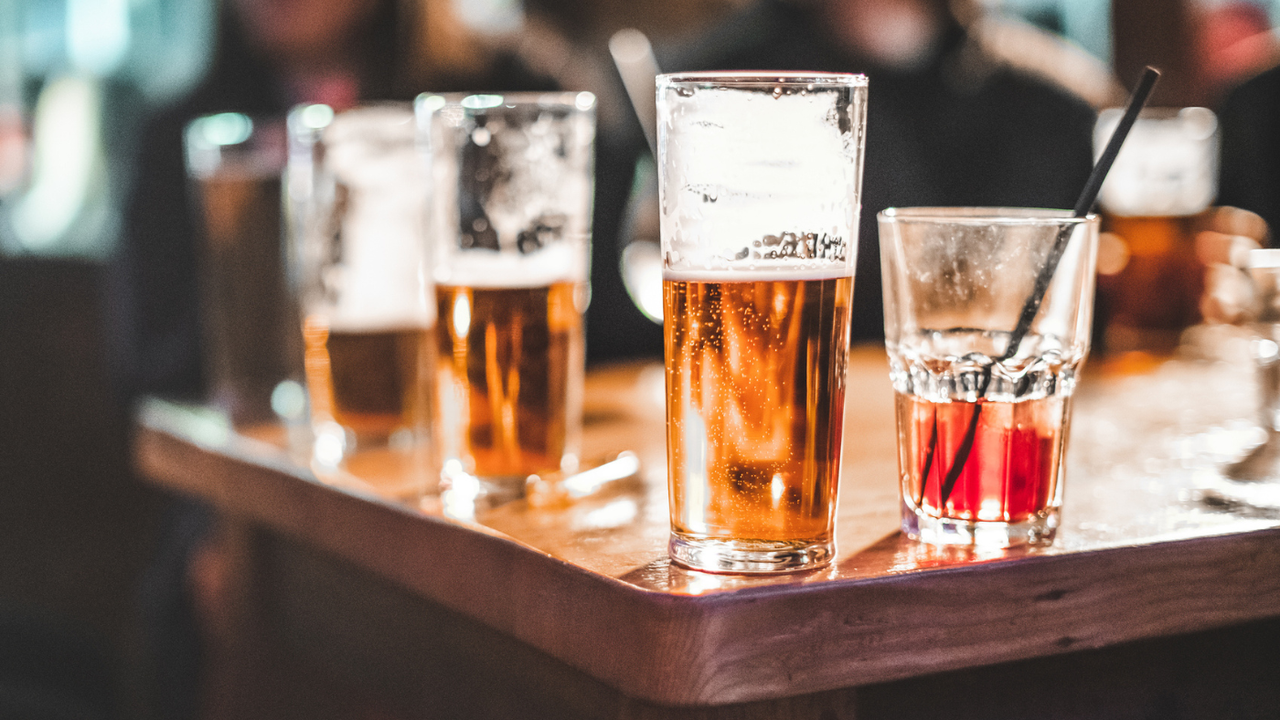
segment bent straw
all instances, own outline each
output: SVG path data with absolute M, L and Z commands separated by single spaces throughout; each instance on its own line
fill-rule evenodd
M 1147 66 L 1141 79 L 1131 98 L 1117 127 L 1095 165 L 1073 210 L 1073 218 L 1085 218 L 1094 205 L 1103 182 L 1141 110 L 1145 104 L 1160 74 L 1154 67 Z M 1032 291 L 1024 304 L 1004 354 L 994 362 L 1001 362 L 1014 356 L 1039 311 L 1049 285 L 1072 234 L 1073 226 L 1065 224 L 1058 232 L 1054 245 L 1038 275 Z M 982 406 L 976 403 L 964 437 L 954 457 L 940 492 L 940 505 L 946 503 L 971 453 Z M 984 396 L 990 382 L 993 363 L 985 367 L 977 392 L 978 397 Z M 937 435 L 936 429 L 930 444 L 929 456 L 931 460 Z M 922 481 L 921 499 L 928 471 L 927 467 Z

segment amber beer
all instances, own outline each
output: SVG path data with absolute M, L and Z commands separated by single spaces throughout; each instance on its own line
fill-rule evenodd
M 255 423 L 276 419 L 269 400 L 280 382 L 297 378 L 302 353 L 297 338 L 298 313 L 286 287 L 280 239 L 281 182 L 278 174 L 223 171 L 194 181 L 202 215 L 204 240 L 200 247 L 202 318 L 207 350 L 205 362 L 214 401 L 228 410 L 235 422 Z
M 349 430 L 360 440 L 395 443 L 397 432 L 403 437 L 402 445 L 420 441 L 413 435 L 430 426 L 433 349 L 432 329 L 421 327 L 358 329 L 331 328 L 322 318 L 311 316 L 304 321 L 305 365 L 315 423 L 334 422 Z
M 536 287 L 489 287 L 477 285 L 436 285 L 438 306 L 437 343 L 441 426 L 437 431 L 441 441 L 446 474 L 455 469 L 483 479 L 523 479 L 531 474 L 559 470 L 563 459 L 574 450 L 582 377 L 583 349 L 582 301 L 586 291 L 583 283 L 564 281 Z
M 852 277 L 734 272 L 706 278 L 668 277 L 664 280 L 664 303 L 667 387 L 667 439 L 673 537 L 694 542 L 724 540 L 769 547 L 819 547 L 830 547 L 840 462 Z M 726 274 L 750 279 L 725 281 Z
M 1180 332 L 1200 320 L 1199 301 L 1204 289 L 1204 266 L 1196 257 L 1195 236 L 1206 224 L 1204 215 L 1162 216 L 1121 216 L 1108 213 L 1103 215 L 1103 231 L 1112 234 L 1123 242 L 1127 252 L 1127 260 L 1117 274 L 1099 276 L 1099 323 L 1105 324 L 1104 349 L 1111 351 L 1152 350 L 1170 351 L 1176 347 Z

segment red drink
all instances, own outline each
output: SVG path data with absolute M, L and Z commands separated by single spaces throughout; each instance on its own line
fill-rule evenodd
M 1016 524 L 1043 519 L 1055 510 L 1058 504 L 1058 482 L 1065 443 L 1069 402 L 1063 394 L 1016 402 L 991 401 L 934 403 L 915 396 L 897 393 L 897 421 L 899 436 L 899 466 L 904 500 L 928 517 L 964 522 L 989 521 Z M 979 415 L 972 449 L 949 489 L 946 483 L 975 412 Z

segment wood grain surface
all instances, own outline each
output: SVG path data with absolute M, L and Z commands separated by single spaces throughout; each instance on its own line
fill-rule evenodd
M 1223 486 L 1220 468 L 1257 441 L 1251 380 L 1238 364 L 1182 361 L 1153 366 L 1140 373 L 1098 373 L 1081 384 L 1070 443 L 1064 523 L 1052 547 L 982 553 L 918 545 L 899 535 L 892 397 L 883 350 L 862 349 L 852 353 L 836 563 L 822 571 L 773 577 L 711 575 L 674 568 L 665 557 L 667 525 L 661 368 L 652 364 L 597 369 L 588 376 L 585 447 L 587 457 L 634 451 L 644 464 L 639 477 L 610 484 L 572 504 L 521 500 L 492 507 L 431 496 L 421 503 L 403 502 L 379 491 L 377 475 L 318 478 L 275 428 L 232 429 L 208 411 L 153 401 L 141 410 L 135 455 L 142 469 L 164 487 L 202 497 L 223 511 L 281 533 L 544 652 L 630 697 L 670 706 L 718 705 L 792 696 L 1181 633 L 1280 615 L 1280 510 L 1210 501 Z

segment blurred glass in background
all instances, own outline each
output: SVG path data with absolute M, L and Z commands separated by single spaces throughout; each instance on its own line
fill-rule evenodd
M 1105 231 L 1099 241 L 1099 276 L 1101 345 L 1114 352 L 1158 347 L 1168 351 L 1176 347 L 1180 331 L 1199 320 L 1198 302 L 1202 289 L 1203 267 L 1195 257 L 1195 235 L 1209 219 L 1203 215 L 1216 197 L 1219 153 L 1216 116 L 1206 108 L 1160 108 L 1143 110 L 1100 192 Z M 1094 134 L 1095 153 L 1099 154 L 1120 120 L 1121 110 L 1115 107 L 1101 112 Z

